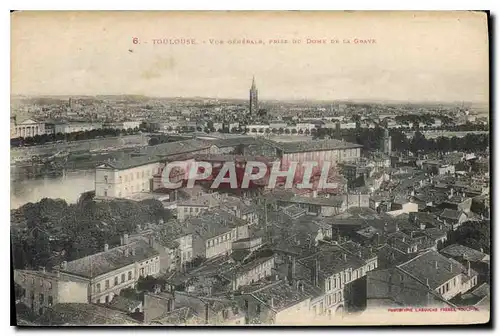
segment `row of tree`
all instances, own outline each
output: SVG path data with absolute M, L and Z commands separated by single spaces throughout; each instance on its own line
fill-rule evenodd
M 441 152 L 464 151 L 469 152 L 486 150 L 489 146 L 490 140 L 489 134 L 478 134 L 470 133 L 463 137 L 442 137 L 427 139 L 422 132 L 417 131 L 412 138 L 408 138 L 405 132 L 398 129 L 391 129 L 388 134 L 391 136 L 392 150 L 401 152 L 410 151 L 415 153 L 420 152 L 433 152 L 437 151 Z M 382 145 L 385 133 L 385 130 L 381 128 L 374 128 L 370 129 L 366 128 L 358 129 L 350 130 L 342 130 L 338 131 L 327 129 L 321 129 L 315 134 L 313 138 L 320 139 L 329 138 L 342 139 L 346 141 L 361 144 L 365 149 L 372 150 L 380 149 Z
M 123 129 L 97 129 L 86 131 L 68 133 L 46 134 L 42 134 L 31 137 L 20 137 L 11 139 L 11 147 L 31 146 L 48 144 L 59 141 L 66 141 L 89 140 L 101 137 L 114 137 L 122 135 L 130 135 L 139 133 L 139 128 L 135 128 Z
M 64 260 L 69 261 L 102 251 L 104 244 L 115 245 L 119 244 L 121 235 L 125 233 L 133 233 L 137 231 L 139 224 L 154 223 L 161 220 L 168 221 L 173 215 L 157 200 L 146 200 L 139 202 L 128 200 L 117 200 L 106 202 L 96 202 L 90 199 L 84 199 L 76 204 L 68 204 L 63 200 L 46 198 L 37 203 L 28 203 L 17 209 L 11 211 L 11 234 L 14 264 L 15 268 L 28 268 L 35 269 L 42 266 L 49 267 L 60 264 Z

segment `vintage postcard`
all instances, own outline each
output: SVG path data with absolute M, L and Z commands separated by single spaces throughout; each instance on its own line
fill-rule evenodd
M 205 11 L 141 12 L 23 11 L 11 13 L 11 93 L 10 132 L 12 285 L 18 326 L 76 326 L 109 325 L 148 326 L 322 325 L 326 326 L 484 324 L 490 321 L 490 138 L 488 13 L 475 11 L 407 12 Z

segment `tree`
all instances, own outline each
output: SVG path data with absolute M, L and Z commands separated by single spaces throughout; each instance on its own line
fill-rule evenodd
M 149 139 L 148 144 L 150 146 L 152 146 L 160 144 L 160 140 L 156 137 L 153 137 Z
M 490 228 L 491 224 L 489 220 L 484 220 L 477 222 L 469 221 L 462 224 L 456 231 L 452 231 L 449 235 L 449 240 L 445 243 L 448 245 L 455 244 L 459 244 L 478 250 L 482 248 L 485 253 L 490 254 L 490 241 L 491 243 Z

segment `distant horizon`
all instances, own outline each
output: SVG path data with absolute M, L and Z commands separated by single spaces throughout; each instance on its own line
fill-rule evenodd
M 74 99 L 83 98 L 116 97 L 138 97 L 152 99 L 187 99 L 208 100 L 231 101 L 229 100 L 236 101 L 248 102 L 248 98 L 223 97 L 197 96 L 165 96 L 123 93 L 125 94 L 41 94 L 37 95 L 29 94 L 10 94 L 11 98 L 24 98 L 31 99 L 42 98 L 65 99 L 76 98 Z M 489 102 L 475 101 L 469 101 L 465 100 L 461 101 L 441 101 L 437 100 L 433 101 L 429 100 L 423 101 L 414 100 L 378 99 L 311 99 L 305 98 L 299 99 L 295 98 L 283 99 L 264 98 L 259 97 L 259 102 L 313 102 L 333 104 L 338 103 L 369 103 L 378 104 L 382 103 L 403 104 L 444 104 L 448 105 L 465 104 L 463 105 L 474 104 L 489 105 Z

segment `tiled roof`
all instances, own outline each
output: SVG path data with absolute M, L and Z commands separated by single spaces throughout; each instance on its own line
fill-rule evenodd
M 449 259 L 437 252 L 432 250 L 431 250 L 419 255 L 413 259 L 398 266 L 397 267 L 410 274 L 423 283 L 429 282 L 429 286 L 433 289 L 435 289 L 464 272 L 464 266 L 460 267 L 454 259 Z
M 137 240 L 126 245 L 120 246 L 95 254 L 78 259 L 67 263 L 65 270 L 61 269 L 61 273 L 68 273 L 90 278 L 95 277 L 143 260 L 158 256 L 158 252 L 147 243 L 141 240 Z
M 142 303 L 141 301 L 135 300 L 119 295 L 115 295 L 109 305 L 111 308 L 127 312 L 140 306 Z
M 346 250 L 364 260 L 369 260 L 374 258 L 377 257 L 377 252 L 372 249 L 361 245 L 352 241 L 348 241 L 340 245 L 342 248 Z
M 350 143 L 334 139 L 328 139 L 326 140 L 298 141 L 296 142 L 277 142 L 269 140 L 270 144 L 286 153 L 310 152 L 315 151 L 325 151 L 330 150 L 341 149 L 362 148 L 363 146 L 358 144 Z
M 305 281 L 303 285 L 304 290 L 297 289 L 297 287 L 289 284 L 288 282 L 281 280 L 270 283 L 264 283 L 253 286 L 242 287 L 242 289 L 245 294 L 250 294 L 260 301 L 271 307 L 275 311 L 281 311 L 315 296 L 315 292 Z
M 447 232 L 438 228 L 428 228 L 424 230 L 424 234 L 430 238 L 436 240 L 447 236 Z
M 489 257 L 488 254 L 479 251 L 460 244 L 453 244 L 442 249 L 440 252 L 445 255 L 456 258 L 463 258 L 464 255 L 466 260 L 471 261 L 481 261 Z
M 388 268 L 407 261 L 415 257 L 415 254 L 407 254 L 406 251 L 402 251 L 394 247 L 387 244 L 385 244 L 377 250 L 378 263 L 378 268 Z
M 352 269 L 356 269 L 364 265 L 365 261 L 358 256 L 356 256 L 338 246 L 330 245 L 320 245 L 318 252 L 312 255 L 298 261 L 298 262 L 313 270 L 315 260 L 318 260 L 319 266 L 319 274 L 323 277 L 328 277 L 350 268 Z
M 104 165 L 115 169 L 122 170 L 140 166 L 152 163 L 159 162 L 160 158 L 154 156 L 148 155 L 137 155 L 133 156 L 125 153 L 120 153 L 122 154 L 113 156 L 113 158 L 103 162 L 98 163 L 98 166 Z
M 200 217 L 191 217 L 187 218 L 187 225 L 194 234 L 196 234 L 205 239 L 215 237 L 230 231 L 236 227 L 247 225 L 247 222 L 221 209 L 213 209 L 213 211 L 206 212 Z
M 372 300 L 389 300 L 398 305 L 404 307 L 415 307 L 428 306 L 428 295 L 432 295 L 436 300 L 441 301 L 445 304 L 448 302 L 439 295 L 439 294 L 429 288 L 423 283 L 409 276 L 397 268 L 390 268 L 382 270 L 375 270 L 367 274 L 367 299 Z
M 187 307 L 182 307 L 175 309 L 170 312 L 168 312 L 163 315 L 152 320 L 150 324 L 173 325 L 186 324 L 193 318 L 197 316 L 195 312 L 191 308 Z
M 444 209 L 440 215 L 441 218 L 451 219 L 454 220 L 458 220 L 462 214 L 462 212 L 460 211 L 449 209 Z
M 258 139 L 254 137 L 250 136 L 240 136 L 236 137 L 216 140 L 212 142 L 215 145 L 220 148 L 237 146 L 238 145 L 256 145 L 261 143 L 262 142 Z
M 84 303 L 59 303 L 50 308 L 36 320 L 39 324 L 52 326 L 55 325 L 72 325 L 77 326 L 100 325 L 124 325 L 139 324 L 139 322 L 129 317 L 124 313 L 97 305 Z

